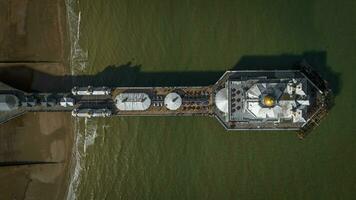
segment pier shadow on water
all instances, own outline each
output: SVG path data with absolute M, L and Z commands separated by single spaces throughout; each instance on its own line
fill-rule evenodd
M 11 62 L 11 67 L 0 67 L 0 81 L 15 88 L 28 92 L 69 92 L 73 86 L 106 86 L 110 87 L 131 86 L 202 86 L 214 84 L 226 71 L 215 71 L 175 72 L 148 72 L 142 71 L 142 66 L 128 62 L 127 64 L 112 65 L 105 68 L 105 70 L 94 75 L 56 76 L 31 69 L 28 64 L 24 63 L 15 64 Z M 287 55 L 265 56 L 262 55 L 244 56 L 231 68 L 226 70 L 267 69 L 296 69 L 302 60 L 304 60 L 311 65 L 314 70 L 321 74 L 324 79 L 327 80 L 335 96 L 339 93 L 341 86 L 340 74 L 333 71 L 327 64 L 327 56 L 326 52 L 308 52 L 301 55 Z M 18 161 L 14 162 L 0 162 L 0 167 L 27 165 L 48 164 L 53 164 L 44 162 L 30 161 Z
M 49 92 L 62 92 L 69 91 L 74 86 L 99 86 L 118 87 L 125 86 L 129 87 L 134 86 L 138 87 L 151 86 L 202 86 L 214 84 L 223 74 L 226 71 L 204 71 L 182 72 L 146 72 L 141 70 L 142 66 L 129 62 L 125 64 L 111 65 L 107 67 L 102 71 L 94 75 L 56 76 L 34 70 L 27 67 L 24 64 L 10 67 L 0 67 L 0 81 L 1 81 L 11 86 L 28 92 L 32 91 Z M 339 93 L 341 87 L 340 74 L 333 71 L 327 64 L 327 54 L 323 51 L 318 51 L 314 52 L 307 52 L 301 55 L 282 55 L 262 56 L 264 55 L 243 56 L 230 70 L 263 69 L 293 69 L 297 68 L 301 61 L 304 60 L 311 65 L 313 69 L 320 73 L 323 78 L 328 81 L 335 96 Z
M 339 93 L 342 85 L 341 80 L 341 73 L 335 72 L 327 63 L 327 53 L 324 51 L 309 51 L 311 52 L 306 52 L 300 55 L 286 54 L 279 55 L 275 56 L 254 55 L 250 56 L 243 56 L 232 69 L 236 70 L 257 69 L 273 70 L 271 69 L 297 69 L 301 66 L 299 64 L 304 61 L 308 63 L 312 68 L 315 71 L 320 74 L 323 79 L 327 81 L 329 86 L 332 90 L 334 95 L 340 94 Z

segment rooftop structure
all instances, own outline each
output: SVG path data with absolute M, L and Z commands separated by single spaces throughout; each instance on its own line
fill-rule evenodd
M 224 76 L 214 85 L 219 89 L 215 97 L 217 108 L 216 116 L 228 130 L 265 129 L 290 129 L 297 130 L 303 127 L 311 118 L 314 113 L 313 108 L 318 106 L 318 98 L 322 97 L 323 93 L 301 70 L 294 70 L 282 71 L 277 70 L 273 71 L 232 71 L 226 72 Z
M 149 96 L 145 93 L 133 93 L 129 92 L 131 93 L 122 93 L 118 94 L 115 98 L 115 104 L 118 110 L 125 111 L 142 111 L 146 110 L 150 107 L 151 103 L 151 100 Z
M 18 109 L 19 104 L 19 100 L 15 95 L 9 94 L 0 94 L 0 111 L 4 111 L 5 112 L 14 110 Z
M 70 92 L 56 93 L 26 93 L 1 83 L 0 88 L 0 122 L 5 122 L 12 118 L 27 112 L 71 112 L 73 117 L 100 117 L 137 115 L 150 116 L 162 115 L 181 116 L 190 116 L 199 115 L 216 117 L 226 130 L 295 130 L 304 131 L 309 129 L 324 116 L 328 107 L 328 97 L 330 93 L 326 86 L 325 81 L 308 67 L 304 66 L 297 70 L 253 70 L 227 71 L 214 85 L 197 87 L 119 87 L 115 88 L 101 87 L 74 87 Z
M 164 105 L 170 110 L 175 110 L 179 109 L 182 104 L 182 99 L 180 95 L 174 92 L 170 93 L 165 96 L 164 102 Z

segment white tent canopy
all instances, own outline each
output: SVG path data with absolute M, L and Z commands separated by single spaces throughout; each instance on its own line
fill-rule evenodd
M 67 97 L 63 97 L 60 101 L 60 105 L 63 107 L 70 107 L 74 106 L 74 102 L 75 103 L 73 98 Z
M 257 118 L 264 118 L 273 119 L 278 118 L 278 117 L 282 110 L 280 106 L 275 106 L 271 108 L 263 107 L 262 108 L 259 102 L 248 102 L 247 107 L 248 110 Z
M 277 119 L 281 118 L 288 119 L 293 119 L 293 123 L 300 122 L 305 122 L 305 120 L 303 116 L 303 110 L 299 109 L 294 110 L 294 109 L 297 105 L 295 100 L 280 100 L 277 105 L 271 108 L 266 108 L 261 106 L 259 102 L 255 101 L 249 101 L 247 104 L 247 110 L 257 118 L 264 119 Z
M 250 98 L 260 98 L 258 97 L 262 94 L 261 93 L 260 89 L 257 84 L 255 84 L 246 92 L 249 99 Z

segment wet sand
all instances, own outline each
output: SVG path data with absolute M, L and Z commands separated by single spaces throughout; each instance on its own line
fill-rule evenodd
M 67 191 L 69 176 L 69 170 L 73 138 L 72 122 L 69 113 L 28 113 L 20 117 L 0 126 L 0 162 L 3 166 L 0 166 L 0 189 L 1 199 L 64 199 Z M 12 67 L 22 67 L 54 75 L 63 75 L 69 72 L 67 56 L 68 45 L 66 27 L 66 14 L 64 0 L 44 0 L 40 1 L 18 0 L 0 2 L 0 50 L 0 69 Z M 35 74 L 28 73 L 22 74 L 15 73 L 10 78 L 16 86 L 20 85 L 31 90 L 39 90 L 54 86 L 48 85 Z M 4 166 L 7 163 L 27 163 L 35 162 L 40 164 L 25 164 L 13 166 Z

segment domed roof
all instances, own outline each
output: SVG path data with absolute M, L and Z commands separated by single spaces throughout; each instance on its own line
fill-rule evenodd
M 146 110 L 150 107 L 151 103 L 151 100 L 149 96 L 145 93 L 121 93 L 115 97 L 116 106 L 119 110 L 126 111 L 141 111 Z
M 224 89 L 219 90 L 215 96 L 215 103 L 218 109 L 223 112 L 226 113 L 228 113 L 228 89 L 226 88 L 222 88 Z
M 9 111 L 17 109 L 19 105 L 19 99 L 15 95 L 9 94 L 1 94 L 0 97 L 0 111 Z
M 165 106 L 170 110 L 176 110 L 180 107 L 182 103 L 182 99 L 180 95 L 174 92 L 170 93 L 165 97 L 164 102 Z
M 274 97 L 270 96 L 271 95 L 267 95 L 263 97 L 263 102 L 262 102 L 265 106 L 270 107 L 274 106 L 275 105 L 275 101 Z

